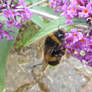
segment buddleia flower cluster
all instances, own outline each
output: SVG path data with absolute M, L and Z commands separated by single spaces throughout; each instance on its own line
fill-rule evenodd
M 68 52 L 69 53 L 74 57 L 75 57 L 80 60 L 80 61 L 84 63 L 83 61 L 85 61 L 85 65 L 86 64 L 92 67 L 92 29 L 89 34 L 90 35 L 88 35 L 82 32 L 84 31 L 82 29 L 81 31 L 76 29 L 71 29 L 71 32 L 70 33 L 66 33 L 66 40 L 64 44 L 64 47 L 67 48 Z
M 92 17 L 92 0 L 48 0 L 50 4 L 49 3 L 50 7 L 53 7 L 54 8 L 56 13 L 61 13 L 61 16 L 65 16 L 66 18 L 66 19 L 65 23 L 72 24 L 73 24 L 73 23 L 72 19 L 77 17 L 87 19 L 88 17 Z
M 71 29 L 71 32 L 67 33 L 66 34 L 66 40 L 64 44 L 64 46 L 72 56 L 77 58 L 78 59 L 82 62 L 85 61 L 85 65 L 86 64 L 92 67 L 92 29 L 90 29 L 88 33 L 83 32 L 86 30 Z M 91 17 L 92 17 L 92 0 L 48 0 L 51 8 L 52 6 L 55 10 L 55 13 L 61 13 L 61 16 L 65 16 L 66 18 L 65 23 L 72 25 L 73 23 L 72 19 L 77 18 L 84 18 L 86 20 Z
M 32 17 L 32 13 L 28 7 L 27 9 L 27 6 L 25 2 L 23 1 L 25 0 L 10 0 L 10 3 L 9 0 L 0 0 L 0 15 L 4 16 L 6 20 L 5 19 L 4 23 L 0 23 L 0 27 L 1 25 L 0 30 L 0 40 L 1 42 L 3 38 L 6 37 L 8 41 L 9 40 L 14 40 L 14 39 L 11 34 L 11 32 L 14 33 L 13 30 L 8 31 L 3 29 L 3 26 L 5 22 L 7 25 L 7 29 L 12 28 L 10 27 L 15 27 L 19 29 L 24 21 L 26 21 L 30 18 Z

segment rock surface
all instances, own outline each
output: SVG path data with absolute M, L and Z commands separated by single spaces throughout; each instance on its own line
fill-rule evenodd
M 38 51 L 37 46 L 32 46 L 24 52 L 23 51 L 23 55 L 19 55 L 16 53 L 10 54 L 8 58 L 6 74 L 6 84 L 5 91 L 3 92 L 21 92 L 23 91 L 14 91 L 17 89 L 22 85 L 28 83 L 34 82 L 34 84 L 27 87 L 29 88 L 26 90 L 23 88 L 24 91 L 23 92 L 80 92 L 80 90 L 81 88 L 82 90 L 82 86 L 85 85 L 87 80 L 86 79 L 84 75 L 83 75 L 84 73 L 86 74 L 82 64 L 77 60 L 75 58 L 69 57 L 71 58 L 67 60 L 70 62 L 64 62 L 55 67 L 54 69 L 48 68 L 45 75 L 39 82 L 35 80 L 33 76 L 32 75 L 32 66 L 37 64 L 41 63 L 43 59 L 42 54 L 42 49 L 39 53 L 39 49 Z M 37 65 L 40 67 L 36 67 L 35 69 L 39 75 L 40 71 L 39 73 L 41 66 L 42 65 Z M 84 72 L 83 74 L 78 73 L 75 69 L 75 67 L 76 67 L 83 72 Z M 81 91 L 81 92 L 85 92 L 86 91 Z M 87 67 L 86 69 L 88 69 Z

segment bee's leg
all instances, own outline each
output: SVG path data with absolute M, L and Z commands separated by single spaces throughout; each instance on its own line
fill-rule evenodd
M 31 67 L 33 71 L 36 67 L 37 69 L 37 66 L 41 65 L 41 68 L 39 76 L 41 76 L 39 77 L 45 76 L 47 68 L 48 68 L 48 63 L 44 60 L 43 62 L 38 64 L 34 65 Z
M 24 89 L 26 92 L 29 88 L 31 85 L 31 87 L 35 85 L 37 83 L 33 81 L 29 83 L 26 83 L 17 88 L 14 92 L 24 92 Z
M 42 65 L 42 69 L 40 70 L 42 70 L 41 75 L 45 75 L 46 73 L 47 68 L 48 70 L 48 63 L 44 60 Z
M 44 92 L 50 92 L 49 88 L 45 85 L 45 84 L 41 79 L 45 76 L 42 76 L 38 77 L 33 68 L 32 73 L 33 77 L 36 82 L 37 83 L 38 83 L 39 88 Z
M 40 65 L 42 65 L 42 63 L 40 63 L 35 65 L 34 65 L 30 68 L 34 68 Z

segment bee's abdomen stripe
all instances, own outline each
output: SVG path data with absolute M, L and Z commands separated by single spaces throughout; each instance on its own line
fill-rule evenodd
M 55 61 L 56 59 L 56 57 L 51 57 L 47 55 L 45 57 L 47 61 Z
M 48 61 L 48 64 L 54 66 L 60 63 L 58 62 L 60 61 Z

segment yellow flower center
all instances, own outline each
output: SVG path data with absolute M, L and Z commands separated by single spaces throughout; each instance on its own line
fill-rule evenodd
M 73 11 L 75 11 L 75 8 L 72 8 Z
M 77 49 L 76 51 L 75 49 L 74 54 L 78 54 Z

